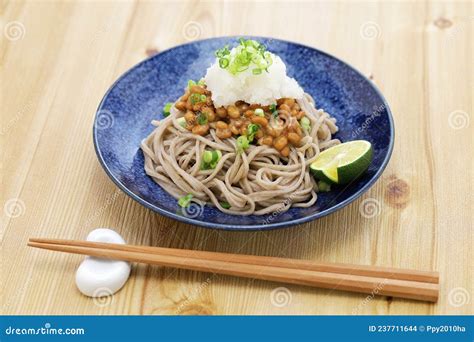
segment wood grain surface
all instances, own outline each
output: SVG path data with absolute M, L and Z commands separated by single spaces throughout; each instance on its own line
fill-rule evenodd
M 361 2 L 229 1 L 81 2 L 1 1 L 1 60 L 1 235 L 2 243 L 1 306 L 4 314 L 439 314 L 473 314 L 473 124 L 473 96 L 472 51 L 474 14 L 471 2 Z M 396 133 L 394 154 L 383 176 L 362 198 L 336 213 L 313 222 L 291 228 L 264 232 L 229 232 L 206 229 L 176 222 L 147 210 L 118 190 L 98 164 L 92 142 L 92 124 L 96 107 L 110 84 L 131 66 L 157 52 L 191 40 L 224 35 L 247 35 L 251 34 L 293 40 L 318 48 L 345 60 L 373 80 L 386 97 L 394 114 Z M 130 243 L 146 245 L 297 258 L 325 262 L 350 263 L 440 271 L 440 300 L 435 304 L 341 292 L 268 282 L 134 264 L 131 277 L 123 289 L 108 299 L 93 300 L 80 294 L 74 283 L 75 271 L 83 257 L 25 247 L 29 237 L 83 239 L 95 227 L 113 227 Z

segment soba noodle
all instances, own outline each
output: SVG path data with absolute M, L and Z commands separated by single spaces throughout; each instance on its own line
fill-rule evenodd
M 163 120 L 153 122 L 157 127 L 141 144 L 145 159 L 145 171 L 150 177 L 176 199 L 188 194 L 201 201 L 212 204 L 222 212 L 239 215 L 263 215 L 277 211 L 282 212 L 292 207 L 309 207 L 316 202 L 318 189 L 317 184 L 309 172 L 309 166 L 318 156 L 320 151 L 340 143 L 338 139 L 331 137 L 337 131 L 336 120 L 322 110 L 316 109 L 313 99 L 306 93 L 304 99 L 296 100 L 311 122 L 311 131 L 302 138 L 300 146 L 291 148 L 288 158 L 282 157 L 278 151 L 269 146 L 250 145 L 248 149 L 240 153 L 236 153 L 236 138 L 219 139 L 216 134 L 216 130 L 212 128 L 206 136 L 195 135 L 181 126 L 177 120 L 185 114 L 173 107 L 169 116 Z M 205 148 L 219 150 L 223 154 L 214 170 L 200 170 L 201 159 Z M 227 202 L 230 206 L 223 207 L 222 202 Z

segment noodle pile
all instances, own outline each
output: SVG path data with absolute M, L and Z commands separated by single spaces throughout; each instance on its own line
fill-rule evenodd
M 169 116 L 159 122 L 153 122 L 157 127 L 141 144 L 145 159 L 145 172 L 157 183 L 176 199 L 189 194 L 201 201 L 212 204 L 222 212 L 239 215 L 263 215 L 277 211 L 282 212 L 292 207 L 310 207 L 316 202 L 318 189 L 317 184 L 309 172 L 309 166 L 318 156 L 320 151 L 340 143 L 339 139 L 333 139 L 332 135 L 337 131 L 336 120 L 323 111 L 316 109 L 313 99 L 307 94 L 297 102 L 311 122 L 311 132 L 303 137 L 299 148 L 291 147 L 289 158 L 283 158 L 277 150 L 268 146 L 252 145 L 242 153 L 236 153 L 236 137 L 220 140 L 216 135 L 216 131 L 212 127 L 206 136 L 196 135 L 181 126 L 177 120 L 185 114 L 173 107 Z M 207 149 L 221 150 L 222 155 L 215 169 L 205 170 L 200 169 L 202 155 L 207 146 Z M 227 202 L 230 206 L 223 207 L 223 202 Z

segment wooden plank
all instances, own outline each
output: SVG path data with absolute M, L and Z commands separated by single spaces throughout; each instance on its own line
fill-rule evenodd
M 277 2 L 270 6 L 264 2 L 142 2 L 64 3 L 11 1 L 2 6 L 2 31 L 8 23 L 18 20 L 21 39 L 13 40 L 4 34 L 1 39 L 1 80 L 2 123 L 1 127 L 2 181 L 1 202 L 4 208 L 1 219 L 2 253 L 2 307 L 5 314 L 419 314 L 472 314 L 472 194 L 472 57 L 472 9 L 469 2 L 393 2 L 389 3 L 311 2 Z M 290 229 L 262 232 L 231 232 L 215 231 L 178 223 L 148 211 L 118 191 L 102 170 L 95 157 L 90 134 L 95 108 L 109 85 L 126 70 L 149 55 L 190 40 L 231 34 L 236 35 L 262 35 L 297 41 L 331 53 L 350 63 L 372 79 L 385 95 L 393 111 L 396 124 L 396 142 L 393 157 L 384 175 L 363 198 L 329 217 Z M 326 262 L 345 262 L 441 271 L 441 292 L 438 305 L 405 300 L 382 298 L 287 285 L 285 290 L 277 283 L 143 266 L 135 267 L 126 286 L 109 301 L 92 300 L 81 295 L 74 286 L 74 273 L 82 257 L 25 248 L 28 237 L 84 238 L 94 227 L 113 227 L 130 243 L 159 246 L 298 258 Z M 379 212 L 372 218 L 365 218 L 360 212 L 363 203 L 373 203 Z M 13 216 L 5 213 L 16 208 Z

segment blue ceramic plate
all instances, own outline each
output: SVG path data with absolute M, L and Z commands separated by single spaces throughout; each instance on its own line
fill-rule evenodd
M 360 196 L 371 187 L 386 167 L 392 151 L 394 136 L 394 127 L 389 107 L 383 97 L 373 84 L 355 69 L 334 57 L 310 47 L 290 42 L 274 39 L 254 37 L 266 45 L 270 51 L 279 55 L 286 64 L 288 74 L 296 79 L 303 89 L 314 97 L 318 107 L 323 108 L 338 120 L 339 131 L 335 136 L 344 142 L 363 138 L 373 144 L 374 158 L 369 170 L 360 178 L 346 187 L 334 187 L 330 193 L 319 193 L 317 203 L 309 208 L 293 208 L 286 212 L 263 216 L 236 216 L 222 213 L 213 207 L 195 208 L 196 212 L 183 212 L 176 201 L 146 175 L 143 168 L 144 158 L 139 146 L 141 141 L 153 130 L 152 119 L 162 118 L 162 108 L 166 102 L 174 101 L 180 96 L 189 79 L 197 80 L 204 76 L 206 70 L 214 60 L 214 51 L 226 44 L 234 45 L 237 37 L 224 37 L 193 42 L 164 51 L 138 64 L 118 79 L 105 95 L 98 108 L 94 122 L 93 137 L 98 158 L 109 177 L 127 194 L 146 207 L 166 216 L 188 223 L 207 227 L 234 230 L 269 229 L 298 224 L 324 216 L 342 208 Z

